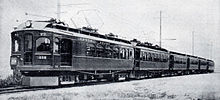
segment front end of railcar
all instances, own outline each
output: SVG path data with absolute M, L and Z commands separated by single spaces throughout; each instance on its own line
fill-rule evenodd
M 58 63 L 60 59 L 55 57 L 57 56 L 60 51 L 59 45 L 59 41 L 52 32 L 44 30 L 46 26 L 47 26 L 54 23 L 54 21 L 53 20 L 47 21 L 33 21 L 29 20 L 17 27 L 11 34 L 11 40 L 12 40 L 10 64 L 12 70 L 19 70 L 22 74 L 22 75 L 26 76 L 23 80 L 23 85 L 36 86 L 49 86 L 58 85 L 59 83 L 59 75 L 54 72 L 56 72 L 54 68 L 59 65 Z M 42 83 L 40 83 L 42 81 L 46 81 Z

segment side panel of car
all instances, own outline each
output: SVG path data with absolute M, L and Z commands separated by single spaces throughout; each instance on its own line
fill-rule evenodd
M 155 51 L 149 50 L 145 49 L 147 50 L 142 50 L 140 56 L 141 56 L 140 59 L 141 59 L 140 66 L 141 70 L 167 70 L 169 69 L 168 64 L 169 64 L 168 59 L 168 54 L 167 52 Z
M 75 40 L 74 41 L 74 46 L 73 48 L 74 50 L 72 62 L 72 69 L 77 70 L 132 70 L 133 64 L 133 48 L 127 46 L 123 46 L 106 42 L 92 40 L 86 39 L 81 39 L 83 38 Z
M 174 57 L 174 65 L 173 70 L 186 70 L 187 68 L 187 60 L 186 56 L 182 55 L 172 54 Z

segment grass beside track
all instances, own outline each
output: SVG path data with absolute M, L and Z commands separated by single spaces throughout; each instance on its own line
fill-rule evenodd
M 21 74 L 19 71 L 14 71 L 12 75 L 10 75 L 4 79 L 0 79 L 0 88 L 3 88 L 15 86 L 20 86 L 21 84 L 22 75 Z

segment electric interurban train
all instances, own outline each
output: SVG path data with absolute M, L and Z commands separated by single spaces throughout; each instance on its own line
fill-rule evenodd
M 11 63 L 11 69 L 20 71 L 23 76 L 22 85 L 35 86 L 56 86 L 64 84 L 72 84 L 84 81 L 105 79 L 111 81 L 117 81 L 122 79 L 126 79 L 124 80 L 152 77 L 168 76 L 198 73 L 214 72 L 214 62 L 208 59 L 199 57 L 166 50 L 158 46 L 154 46 L 149 43 L 142 43 L 135 39 L 130 41 L 118 38 L 117 36 L 111 33 L 104 35 L 99 34 L 96 29 L 88 28 L 90 27 L 76 28 L 71 28 L 63 22 L 59 22 L 53 19 L 46 21 L 35 21 L 29 20 L 17 27 L 11 34 L 12 44 L 10 65 Z

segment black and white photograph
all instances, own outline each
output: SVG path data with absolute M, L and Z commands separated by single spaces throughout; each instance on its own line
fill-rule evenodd
M 220 0 L 0 0 L 0 100 L 220 100 Z

